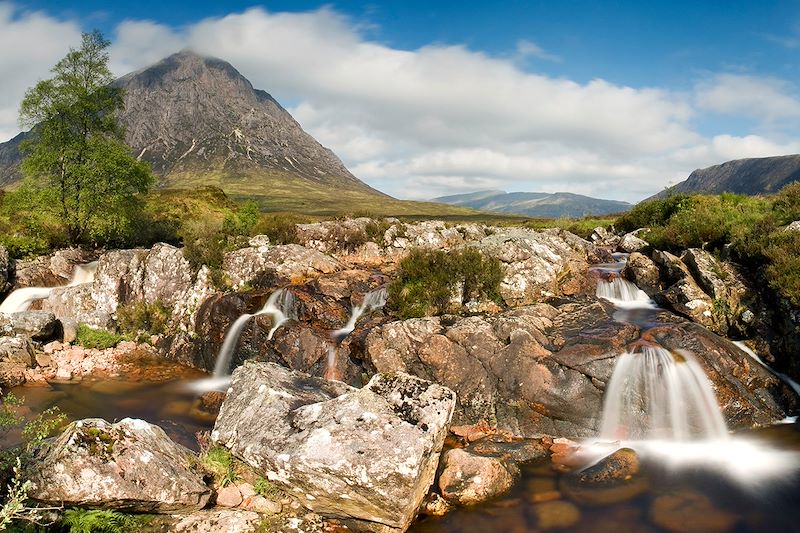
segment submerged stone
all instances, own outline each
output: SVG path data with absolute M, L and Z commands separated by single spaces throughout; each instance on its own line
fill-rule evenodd
M 515 462 L 495 457 L 475 455 L 463 449 L 450 449 L 443 455 L 441 467 L 442 471 L 439 478 L 439 488 L 445 499 L 463 505 L 475 505 L 495 498 L 509 491 L 521 472 Z

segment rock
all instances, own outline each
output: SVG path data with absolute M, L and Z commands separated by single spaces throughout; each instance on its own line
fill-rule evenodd
M 193 287 L 193 271 L 188 261 L 184 258 L 182 250 L 164 243 L 157 243 L 151 249 L 147 255 L 144 265 L 141 293 L 145 302 L 152 303 L 158 301 L 170 308 L 184 299 L 187 292 Z
M 520 474 L 518 466 L 512 461 L 507 461 L 494 457 L 478 456 L 461 449 L 452 449 L 445 452 L 442 457 L 441 472 L 438 483 L 441 494 L 446 500 L 463 505 L 475 505 L 492 499 L 508 492 Z
M 691 274 L 686 265 L 676 256 L 665 251 L 655 250 L 652 254 L 653 261 L 657 264 L 661 272 L 663 282 L 666 287 L 688 277 L 691 278 Z
M 800 220 L 791 223 L 784 229 L 787 231 L 800 231 Z
M 243 497 L 236 485 L 230 484 L 225 487 L 220 489 L 217 493 L 216 504 L 223 507 L 238 507 L 243 501 Z
M 37 352 L 35 355 L 36 364 L 40 367 L 50 367 L 53 363 L 52 358 L 49 354 L 45 353 Z
M 440 517 L 444 516 L 452 509 L 452 505 L 440 495 L 432 492 L 427 495 L 423 503 L 420 513 L 424 515 Z
M 620 240 L 620 237 L 610 232 L 606 228 L 599 226 L 595 228 L 590 236 L 591 241 L 598 246 L 610 247 L 612 248 L 616 247 Z
M 647 294 L 652 297 L 663 289 L 660 278 L 660 274 L 658 266 L 650 259 L 646 256 L 638 252 L 633 252 L 627 259 L 626 264 L 621 273 L 623 277 L 631 281 Z
M 318 251 L 294 244 L 269 247 L 262 246 L 245 248 L 231 252 L 225 255 L 223 263 L 223 270 L 229 277 L 235 289 L 247 284 L 257 287 L 268 287 L 273 286 L 279 281 L 295 283 L 304 279 L 318 276 L 322 274 L 331 273 L 342 269 L 343 265 L 333 258 Z
M 13 336 L 6 336 L 0 337 L 0 362 L 9 363 L 18 363 L 28 367 L 32 366 L 34 359 L 34 349 L 28 337 L 24 335 L 17 335 Z
M 0 313 L 0 330 L 7 333 L 12 333 L 26 336 L 36 341 L 47 341 L 55 338 L 59 332 L 60 326 L 53 313 L 42 311 L 22 311 L 8 314 Z
M 650 246 L 648 242 L 640 238 L 634 233 L 627 233 L 622 237 L 617 245 L 617 249 L 618 251 L 627 253 L 640 252 Z
M 680 492 L 682 493 L 667 494 L 659 496 L 652 502 L 649 513 L 651 521 L 658 526 L 668 531 L 676 533 L 721 533 L 732 531 L 738 521 L 736 516 L 726 511 L 716 508 L 706 495 L 694 492 Z
M 499 289 L 500 294 L 507 305 L 516 306 L 529 304 L 540 301 L 546 297 L 563 294 L 576 294 L 586 282 L 587 260 L 587 250 L 591 244 L 567 232 L 549 231 L 538 232 L 519 228 L 510 228 L 501 230 L 471 245 L 487 256 L 498 258 L 503 265 L 504 277 Z
M 32 484 L 28 496 L 35 500 L 54 505 L 100 507 L 139 512 L 160 512 L 202 509 L 210 499 L 211 491 L 203 482 L 201 474 L 194 470 L 197 460 L 189 450 L 171 441 L 162 429 L 145 421 L 127 418 L 114 424 L 98 419 L 86 419 L 71 423 L 57 438 L 45 442 L 36 454 L 27 475 Z
M 659 303 L 667 306 L 677 313 L 707 327 L 711 327 L 715 324 L 713 311 L 714 303 L 711 299 L 694 281 L 690 276 L 675 283 L 665 290 L 655 295 L 655 300 Z
M 581 471 L 578 476 L 582 483 L 608 483 L 614 481 L 624 481 L 630 479 L 639 472 L 639 460 L 635 450 L 628 448 L 623 448 L 614 452 L 610 455 L 602 459 L 596 464 Z
M 265 235 L 256 235 L 249 238 L 248 242 L 249 246 L 254 247 L 268 247 L 270 244 L 270 240 L 269 236 Z
M 13 277 L 12 265 L 8 251 L 4 246 L 0 245 L 0 294 L 4 293 L 10 290 L 12 286 L 12 275 Z
M 68 344 L 75 342 L 77 335 L 78 328 L 79 324 L 76 320 L 69 318 L 61 318 L 62 330 L 62 339 L 63 343 Z
M 7 387 L 14 387 L 23 384 L 26 380 L 26 372 L 28 368 L 27 364 L 16 362 L 0 362 L 0 386 Z
M 553 501 L 537 504 L 532 506 L 532 511 L 536 519 L 538 528 L 542 530 L 559 529 L 569 528 L 576 525 L 581 520 L 581 514 L 577 506 L 569 502 L 563 501 Z
M 171 526 L 170 531 L 177 533 L 216 533 L 220 532 L 231 533 L 256 533 L 262 520 L 257 513 L 250 511 L 224 509 L 222 510 L 213 510 L 197 511 L 182 517 L 177 523 Z
M 260 513 L 269 514 L 278 514 L 282 512 L 282 504 L 279 502 L 272 501 L 260 495 L 256 495 L 245 500 L 244 505 L 247 509 Z
M 339 382 L 330 382 L 272 364 L 247 362 L 233 373 L 231 387 L 223 404 L 212 435 L 214 441 L 230 448 L 232 452 L 269 479 L 282 485 L 315 512 L 348 520 L 353 519 L 398 530 L 407 528 L 416 515 L 432 482 L 455 402 L 455 395 L 446 388 L 403 374 L 375 375 L 363 389 L 355 389 Z

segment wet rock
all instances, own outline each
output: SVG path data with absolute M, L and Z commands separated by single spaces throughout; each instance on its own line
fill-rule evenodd
M 60 326 L 53 313 L 42 311 L 22 311 L 8 314 L 0 313 L 0 330 L 8 334 L 12 334 L 23 335 L 37 341 L 47 341 L 55 338 L 59 332 Z
M 638 252 L 633 252 L 628 258 L 626 264 L 621 273 L 623 277 L 631 281 L 647 294 L 651 297 L 663 289 L 660 278 L 660 273 L 657 265 L 650 259 L 646 256 Z
M 114 424 L 98 419 L 87 419 L 71 423 L 57 438 L 47 442 L 37 451 L 27 475 L 32 484 L 29 495 L 32 499 L 50 504 L 70 506 L 94 506 L 140 512 L 163 512 L 179 510 L 196 510 L 205 506 L 212 494 L 194 468 L 197 460 L 189 450 L 171 441 L 161 428 L 143 421 L 127 418 Z
M 650 518 L 654 524 L 668 531 L 676 533 L 721 533 L 732 531 L 738 521 L 735 515 L 715 507 L 707 496 L 694 492 L 683 492 L 658 496 L 650 506 Z
M 624 235 L 620 240 L 617 246 L 618 251 L 627 253 L 640 252 L 650 246 L 649 243 L 637 236 L 636 232 L 632 232 Z
M 177 533 L 215 533 L 219 532 L 234 533 L 254 533 L 258 530 L 262 519 L 256 512 L 238 510 L 225 509 L 221 510 L 215 510 L 197 511 L 182 517 L 175 524 L 171 526 L 170 531 Z
M 230 390 L 224 402 L 212 434 L 212 440 L 224 445 L 263 475 L 285 487 L 309 508 L 321 514 L 402 530 L 411 523 L 431 485 L 455 402 L 455 395 L 449 389 L 406 375 L 375 375 L 363 389 L 355 389 L 339 382 L 325 381 L 269 363 L 248 363 L 234 371 Z
M 490 500 L 508 492 L 520 474 L 519 469 L 515 462 L 493 457 L 475 455 L 463 449 L 452 449 L 445 452 L 442 457 L 441 472 L 438 483 L 441 494 L 446 500 L 463 505 L 475 505 Z
M 561 529 L 572 527 L 580 522 L 581 516 L 580 510 L 574 504 L 564 501 L 553 501 L 549 502 L 532 505 L 532 512 L 536 519 L 538 528 L 542 530 Z
M 530 479 L 526 482 L 525 493 L 528 500 L 533 503 L 540 503 L 557 500 L 561 498 L 561 494 L 558 490 L 557 486 L 556 479 L 552 477 L 537 477 Z
M 569 499 L 577 503 L 592 505 L 609 505 L 629 501 L 649 491 L 649 481 L 639 475 L 628 480 L 612 480 L 607 482 L 585 483 L 581 481 L 579 474 L 571 474 L 562 478 L 559 484 L 559 491 Z
M 218 490 L 216 498 L 216 505 L 224 507 L 238 507 L 243 501 L 243 497 L 237 486 L 232 484 Z
M 223 263 L 223 270 L 229 277 L 235 288 L 248 284 L 258 287 L 274 285 L 279 281 L 296 283 L 305 279 L 317 277 L 322 274 L 331 273 L 342 269 L 343 265 L 333 258 L 318 251 L 295 244 L 290 244 L 271 247 L 263 246 L 245 248 L 226 254 Z
M 429 493 L 426 497 L 420 510 L 420 514 L 439 517 L 445 516 L 453 507 L 449 502 L 440 495 L 436 493 Z
M 501 230 L 472 245 L 484 254 L 499 259 L 504 269 L 504 277 L 499 289 L 500 294 L 507 305 L 516 306 L 531 304 L 549 296 L 564 294 L 575 294 L 581 290 L 586 279 L 587 264 L 587 249 L 592 245 L 567 232 L 551 231 L 539 232 L 517 228 Z
M 623 448 L 602 459 L 596 464 L 581 471 L 578 475 L 581 482 L 586 483 L 607 483 L 615 481 L 624 481 L 630 479 L 639 472 L 639 461 L 638 456 L 634 450 L 629 448 Z

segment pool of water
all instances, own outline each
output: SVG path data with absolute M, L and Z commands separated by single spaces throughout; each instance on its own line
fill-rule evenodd
M 419 519 L 409 531 L 416 533 L 464 533 L 471 532 L 516 533 L 542 531 L 609 533 L 705 532 L 764 533 L 800 531 L 800 519 L 797 515 L 800 502 L 800 426 L 793 423 L 745 433 L 744 437 L 766 447 L 773 447 L 781 453 L 796 452 L 795 459 L 784 463 L 785 471 L 768 479 L 747 479 L 747 465 L 738 466 L 736 476 L 716 466 L 705 465 L 702 459 L 678 467 L 671 461 L 643 458 L 640 475 L 624 489 L 594 489 L 586 484 L 577 486 L 566 473 L 560 473 L 546 460 L 522 466 L 522 478 L 508 495 L 492 502 L 472 508 L 459 508 L 442 518 L 426 517 Z

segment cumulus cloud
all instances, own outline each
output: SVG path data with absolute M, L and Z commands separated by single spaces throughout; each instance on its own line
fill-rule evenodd
M 76 23 L 69 21 L 61 21 L 42 12 L 25 10 L 7 2 L 0 2 L 0 49 L 5 50 L 0 56 L 0 143 L 19 133 L 18 118 L 18 107 L 26 89 L 38 81 L 49 76 L 49 70 L 65 53 L 66 48 L 80 43 L 80 29 Z
M 779 80 L 724 74 L 704 80 L 691 95 L 656 87 L 628 87 L 597 78 L 584 83 L 546 75 L 524 68 L 519 56 L 549 60 L 560 59 L 531 41 L 520 41 L 511 56 L 496 57 L 458 45 L 429 45 L 413 50 L 396 49 L 366 38 L 361 26 L 329 7 L 303 13 L 276 13 L 254 8 L 175 29 L 152 21 L 128 20 L 118 26 L 112 50 L 112 66 L 119 75 L 145 66 L 184 47 L 229 61 L 257 86 L 272 93 L 312 135 L 337 153 L 358 177 L 394 196 L 423 199 L 442 194 L 490 188 L 549 192 L 566 191 L 635 201 L 685 177 L 695 168 L 733 158 L 799 151 L 797 142 L 753 135 L 709 137 L 699 134 L 693 123 L 705 113 L 722 113 L 773 120 L 800 112 L 792 87 Z
M 697 105 L 700 109 L 722 114 L 741 116 L 755 119 L 763 123 L 772 124 L 788 121 L 795 123 L 800 114 L 800 98 L 793 86 L 784 80 L 728 73 L 717 75 L 698 84 L 696 91 Z

